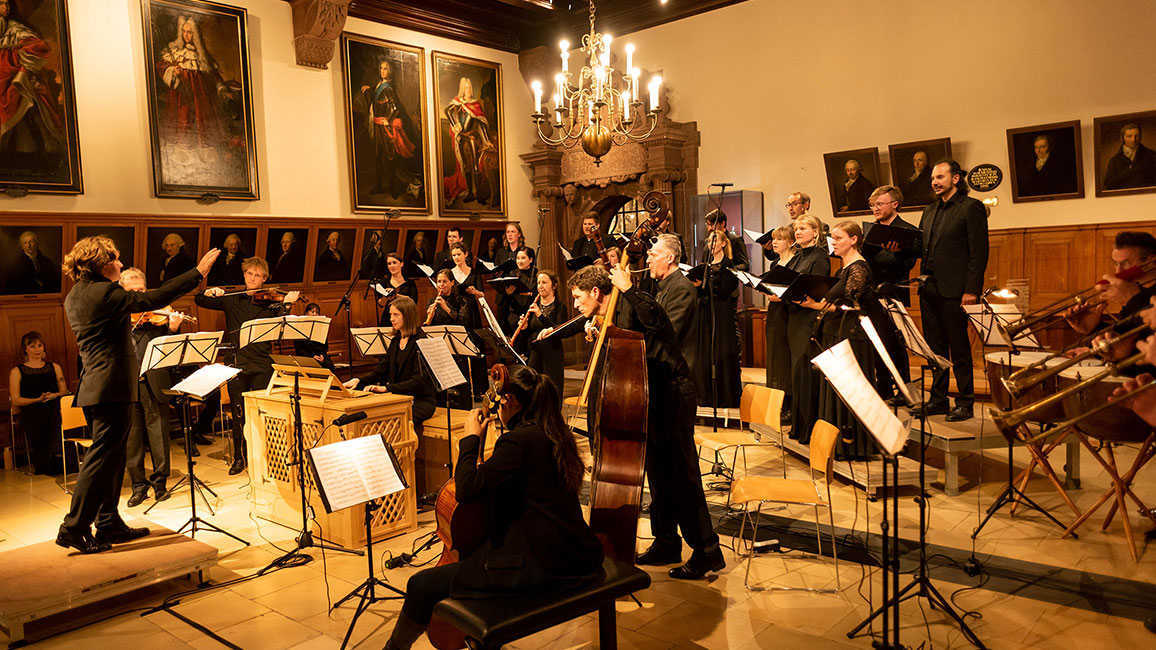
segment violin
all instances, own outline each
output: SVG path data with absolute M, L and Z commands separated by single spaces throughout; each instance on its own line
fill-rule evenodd
M 484 503 L 458 504 L 456 497 L 456 484 L 452 475 L 438 493 L 435 509 L 437 527 L 436 534 L 443 544 L 443 551 L 436 566 L 451 564 L 476 550 L 485 542 L 489 517 Z M 463 633 L 455 627 L 441 619 L 435 613 L 427 629 L 427 636 L 431 644 L 440 650 L 457 650 L 467 647 Z M 508 370 L 505 364 L 494 364 L 489 373 L 490 384 L 480 403 L 483 419 L 487 419 L 500 403 L 508 382 Z M 487 428 L 482 430 L 478 461 L 480 465 L 484 453 Z
M 162 309 L 140 312 L 131 314 L 130 319 L 133 329 L 147 323 L 157 326 L 167 325 L 170 315 L 176 315 L 191 323 L 197 322 L 197 318 L 179 311 L 174 311 L 171 305 Z

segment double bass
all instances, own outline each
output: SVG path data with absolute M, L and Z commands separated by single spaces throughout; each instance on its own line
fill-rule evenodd
M 596 376 L 600 379 L 597 388 L 598 401 L 592 433 L 596 452 L 591 482 L 590 525 L 609 555 L 623 562 L 634 563 L 638 520 L 641 508 L 648 429 L 649 401 L 645 341 L 642 333 L 618 328 L 612 324 L 620 297 L 619 289 L 614 287 L 608 299 L 579 400 L 586 407 Z M 643 205 L 650 216 L 633 234 L 620 259 L 619 268 L 628 270 L 632 260 L 644 260 L 648 249 L 659 231 L 669 219 L 669 200 L 661 191 L 651 191 L 643 198 Z
M 439 491 L 435 506 L 436 534 L 443 544 L 443 550 L 436 567 L 454 563 L 481 547 L 487 537 L 489 514 L 481 503 L 459 504 L 456 498 L 456 485 L 452 475 Z M 464 633 L 434 615 L 427 629 L 427 635 L 431 644 L 440 650 L 458 650 L 466 647 Z M 508 368 L 499 362 L 489 370 L 490 385 L 481 401 L 482 418 L 488 418 L 497 408 L 508 380 Z M 486 443 L 483 430 L 478 461 L 482 462 Z

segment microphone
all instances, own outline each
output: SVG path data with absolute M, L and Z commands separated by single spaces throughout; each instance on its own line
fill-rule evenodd
M 367 418 L 367 415 L 365 411 L 360 411 L 343 415 L 342 415 L 335 419 L 332 423 L 334 426 L 341 427 L 353 422 Z
M 730 187 L 734 185 L 733 183 L 714 183 L 709 186 L 713 187 Z

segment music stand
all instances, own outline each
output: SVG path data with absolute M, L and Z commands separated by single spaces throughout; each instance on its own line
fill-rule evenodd
M 283 375 L 293 375 L 293 387 L 288 395 L 291 404 L 295 457 L 287 465 L 298 465 L 298 488 L 300 493 L 302 525 L 296 547 L 276 560 L 272 564 L 282 566 L 294 557 L 307 557 L 300 552 L 306 548 L 312 547 L 360 555 L 361 551 L 348 549 L 334 544 L 327 544 L 324 539 L 315 543 L 309 524 L 305 476 L 303 469 L 305 447 L 302 427 L 300 381 L 302 375 L 310 376 L 310 369 L 297 366 L 278 366 L 277 370 Z M 326 341 L 331 318 L 323 316 L 287 316 L 253 319 L 242 324 L 239 331 L 239 348 L 252 344 L 290 340 L 306 340 L 321 342 Z
M 1007 366 L 1010 373 L 1012 366 L 1012 356 L 1019 353 L 1022 348 L 1037 349 L 1041 347 L 1033 332 L 1027 330 L 1014 340 L 1009 340 L 1005 333 L 1007 325 L 1021 318 L 1022 314 L 1014 304 L 990 304 L 984 297 L 979 304 L 963 306 L 973 326 L 981 336 L 983 346 L 985 350 L 990 346 L 1007 346 Z M 1014 445 L 1012 436 L 1006 436 L 1008 458 L 1007 467 L 1008 480 L 1006 486 L 987 509 L 984 518 L 971 536 L 974 540 L 994 515 L 1005 506 L 1021 503 L 1032 509 L 1038 511 L 1062 529 L 1067 530 L 1067 526 L 1029 497 L 1015 484 L 1014 473 Z M 1029 451 L 1034 457 L 1036 452 Z
M 372 512 L 380 507 L 374 501 L 409 488 L 406 484 L 403 472 L 392 448 L 380 434 L 355 438 L 308 449 L 304 452 L 327 514 L 363 503 L 366 535 L 367 579 L 333 605 L 333 610 L 355 596 L 360 598 L 340 648 L 346 647 L 359 617 L 375 602 L 405 597 L 405 592 L 375 576 L 373 558 Z M 376 587 L 387 589 L 398 595 L 392 596 L 377 596 Z

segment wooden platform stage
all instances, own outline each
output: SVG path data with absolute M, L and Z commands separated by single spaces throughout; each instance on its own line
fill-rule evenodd
M 204 571 L 217 564 L 218 550 L 212 546 L 179 534 L 146 520 L 129 521 L 130 526 L 148 526 L 151 530 L 150 535 L 99 554 L 86 555 L 58 546 L 51 540 L 0 553 L 0 626 L 11 639 L 11 646 L 19 645 L 29 637 L 37 638 L 82 626 L 105 614 L 101 608 L 88 607 L 165 581 L 192 575 L 196 583 L 202 582 Z

